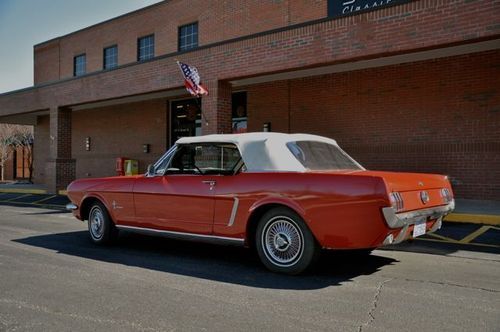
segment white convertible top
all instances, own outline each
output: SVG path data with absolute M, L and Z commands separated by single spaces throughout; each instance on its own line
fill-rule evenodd
M 315 141 L 327 143 L 338 146 L 335 140 L 320 136 L 307 134 L 292 134 L 265 132 L 255 132 L 253 133 L 231 134 L 222 134 L 180 138 L 176 143 L 179 144 L 202 143 L 234 143 L 239 149 L 248 172 L 249 171 L 253 172 L 266 171 L 283 171 L 302 172 L 306 171 L 305 167 L 296 159 L 286 145 L 288 142 L 303 141 Z

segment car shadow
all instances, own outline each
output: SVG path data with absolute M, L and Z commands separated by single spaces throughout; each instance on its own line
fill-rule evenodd
M 86 231 L 76 232 L 42 235 L 13 240 L 19 243 L 53 250 L 63 254 L 158 271 L 260 288 L 304 290 L 319 289 L 331 286 L 340 285 L 362 275 L 370 275 L 378 271 L 384 266 L 390 265 L 398 261 L 393 259 L 374 255 L 360 257 L 343 254 L 323 253 L 315 269 L 303 275 L 297 276 L 288 276 L 270 272 L 263 267 L 253 250 L 239 247 L 221 246 L 152 237 L 125 232 L 121 232 L 119 239 L 111 246 L 97 246 L 91 242 Z

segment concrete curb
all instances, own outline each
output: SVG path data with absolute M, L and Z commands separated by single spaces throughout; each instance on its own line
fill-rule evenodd
M 9 189 L 0 188 L 0 193 L 11 193 L 30 194 L 47 194 L 47 191 L 42 189 L 33 189 L 13 188 L 7 188 Z
M 449 222 L 463 223 L 482 224 L 490 225 L 495 226 L 500 226 L 500 215 L 488 215 L 474 214 L 456 213 L 452 213 L 444 218 L 444 221 Z
M 12 193 L 31 194 L 48 194 L 47 190 L 41 189 L 35 189 L 15 188 L 10 188 L 6 189 L 4 188 L 0 188 L 0 193 Z M 65 190 L 59 190 L 57 195 L 67 195 L 67 191 Z

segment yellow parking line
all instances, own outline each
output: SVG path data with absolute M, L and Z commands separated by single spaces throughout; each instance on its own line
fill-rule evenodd
M 52 196 L 44 198 L 43 199 L 32 202 L 32 204 L 38 204 L 44 201 L 49 200 L 55 197 L 57 197 L 57 195 L 52 195 Z
M 32 195 L 30 194 L 25 194 L 12 198 L 5 200 L 2 201 L 4 202 L 11 202 L 21 198 L 27 197 Z
M 454 239 L 450 238 L 440 235 L 433 233 L 429 233 L 425 235 L 428 235 L 434 237 L 441 240 L 445 242 L 460 243 L 459 241 Z M 422 238 L 417 238 L 420 239 Z
M 487 244 L 479 243 L 461 243 L 457 241 L 456 243 L 463 245 L 474 246 L 487 247 L 496 248 L 500 248 L 500 246 L 496 245 Z M 449 244 L 449 241 L 445 240 L 434 239 L 426 238 L 416 238 L 416 240 L 423 241 L 437 242 L 444 243 L 448 242 Z
M 488 226 L 483 226 L 479 228 L 479 229 L 468 235 L 459 241 L 461 243 L 468 243 L 470 242 L 487 231 L 492 227 Z
M 469 223 L 482 224 L 495 225 L 500 226 L 500 215 L 489 215 L 473 214 L 451 213 L 444 218 L 444 221 L 450 222 Z
M 32 189 L 12 188 L 0 188 L 0 193 L 14 193 L 33 194 L 46 194 L 47 192 L 46 190 L 40 189 Z

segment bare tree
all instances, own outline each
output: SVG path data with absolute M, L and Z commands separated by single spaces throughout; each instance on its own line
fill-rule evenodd
M 7 161 L 11 159 L 16 148 L 21 147 L 24 149 L 25 155 L 25 160 L 27 161 L 29 173 L 29 181 L 31 182 L 32 178 L 33 164 L 33 126 L 28 126 L 9 124 L 4 124 L 0 123 L 0 155 L 1 181 L 5 181 L 5 166 Z
M 16 147 L 22 147 L 25 153 L 24 157 L 27 162 L 28 169 L 29 173 L 29 180 L 30 184 L 32 182 L 33 164 L 33 141 L 34 137 L 33 132 L 33 126 L 19 126 L 21 125 L 15 127 L 13 138 L 13 145 Z
M 6 162 L 12 158 L 13 150 L 13 137 L 15 136 L 15 132 L 17 125 L 8 124 L 4 124 L 0 123 L 0 158 L 1 178 L 0 176 L 1 181 L 5 181 L 5 168 Z

